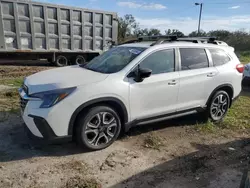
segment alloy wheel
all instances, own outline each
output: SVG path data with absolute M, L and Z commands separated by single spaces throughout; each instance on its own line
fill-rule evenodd
M 215 97 L 211 104 L 210 111 L 210 112 L 212 119 L 217 120 L 215 121 L 222 119 L 226 113 L 229 107 L 229 101 L 227 95 L 223 94 L 219 94 L 219 95 Z
M 103 145 L 105 145 L 112 141 L 112 140 L 116 134 L 118 129 L 117 121 L 115 117 L 111 113 L 107 112 L 99 112 L 90 118 L 90 119 L 87 123 L 86 128 L 84 132 L 87 138 L 88 143 L 93 146 L 97 147 Z

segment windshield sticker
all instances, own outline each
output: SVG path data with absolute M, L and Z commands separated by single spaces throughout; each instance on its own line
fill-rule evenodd
M 141 51 L 137 49 L 130 49 L 129 51 L 132 53 L 137 55 L 141 53 Z

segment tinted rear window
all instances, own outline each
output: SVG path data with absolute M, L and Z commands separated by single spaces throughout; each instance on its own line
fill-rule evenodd
M 214 66 L 218 66 L 228 63 L 230 60 L 229 56 L 225 53 L 226 52 L 220 49 L 209 49 L 209 50 L 211 54 Z
M 181 66 L 182 70 L 188 70 L 204 68 L 209 67 L 209 64 L 207 56 L 205 49 L 195 48 L 182 48 L 180 49 L 181 61 Z

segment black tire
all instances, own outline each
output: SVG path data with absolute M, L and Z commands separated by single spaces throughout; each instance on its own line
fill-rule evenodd
M 100 150 L 105 148 L 111 145 L 118 137 L 120 133 L 121 129 L 121 123 L 120 118 L 116 112 L 111 108 L 107 106 L 97 106 L 90 109 L 86 112 L 86 110 L 77 120 L 77 124 L 75 136 L 76 136 L 77 143 L 84 147 L 89 149 L 92 150 Z M 109 116 L 114 118 L 114 121 L 108 124 L 107 125 L 106 118 L 109 119 Z M 112 124 L 113 126 L 111 127 L 115 129 L 111 130 L 110 128 Z M 99 119 L 103 122 L 99 124 Z M 106 141 L 102 144 L 101 141 Z M 94 129 L 93 126 L 97 126 Z M 100 116 L 99 118 L 98 120 L 98 116 Z M 113 135 L 112 137 L 109 135 Z M 105 119 L 105 121 L 102 120 Z M 116 124 L 116 126 L 113 125 Z
M 55 62 L 56 66 L 61 67 L 68 66 L 68 59 L 64 56 L 60 55 L 59 57 L 58 55 Z
M 227 113 L 230 106 L 230 98 L 227 92 L 222 90 L 216 92 L 210 101 L 208 105 L 207 112 L 208 116 L 211 120 L 211 121 L 215 123 L 219 123 L 219 122 L 223 121 L 223 120 Z
M 81 65 L 86 64 L 86 60 L 83 56 L 79 55 L 77 56 L 76 57 L 74 61 L 75 64 L 77 65 Z

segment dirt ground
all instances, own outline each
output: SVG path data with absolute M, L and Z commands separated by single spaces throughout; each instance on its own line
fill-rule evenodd
M 43 61 L 33 64 L 32 61 L 24 61 L 26 62 L 21 61 L 17 64 L 11 63 L 13 62 L 6 63 L 5 61 L 3 62 L 0 61 L 0 79 L 9 79 L 13 78 L 24 77 L 35 73 L 44 70 L 54 68 L 56 67 L 50 66 L 45 62 Z
M 233 188 L 239 187 L 243 170 L 247 168 L 250 151 L 250 131 L 246 129 L 234 131 L 225 129 L 217 132 L 205 132 L 198 129 L 199 117 L 195 115 L 155 124 L 151 124 L 133 128 L 125 135 L 108 148 L 100 151 L 90 152 L 78 147 L 75 143 L 71 142 L 56 144 L 51 144 L 29 138 L 22 120 L 18 112 L 10 112 L 2 111 L 0 114 L 0 188 L 6 188 L 10 187 L 19 188 L 52 188 L 56 187 L 63 188 L 103 187 L 124 188 L 136 187 L 151 188 L 155 187 L 160 188 Z M 8 66 L 2 65 L 0 68 L 0 76 L 5 77 L 12 77 L 13 73 L 18 75 L 22 73 L 28 74 L 49 68 L 45 66 L 38 67 L 36 66 Z

